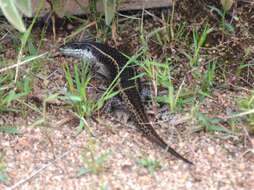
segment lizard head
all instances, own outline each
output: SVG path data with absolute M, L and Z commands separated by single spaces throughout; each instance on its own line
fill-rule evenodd
M 59 48 L 60 51 L 63 55 L 73 57 L 79 58 L 92 61 L 96 60 L 96 58 L 92 48 L 91 48 L 89 44 L 80 42 L 72 42 L 64 45 Z
M 79 58 L 84 60 L 90 62 L 92 67 L 91 67 L 93 71 L 102 75 L 107 78 L 110 78 L 110 71 L 108 67 L 104 64 L 101 61 L 100 56 L 101 54 L 97 52 L 100 51 L 94 44 L 95 43 L 87 42 L 70 42 L 72 43 L 68 43 L 60 47 L 59 50 L 63 55 L 71 57 Z

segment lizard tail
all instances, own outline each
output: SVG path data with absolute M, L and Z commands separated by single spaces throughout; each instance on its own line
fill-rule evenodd
M 172 148 L 163 140 L 159 137 L 159 135 L 153 130 L 152 130 L 153 132 L 149 134 L 147 134 L 147 138 L 152 142 L 156 143 L 158 145 L 162 148 L 166 150 L 167 152 L 171 154 L 177 158 L 178 158 L 191 165 L 194 165 L 193 162 L 190 161 L 182 156 Z

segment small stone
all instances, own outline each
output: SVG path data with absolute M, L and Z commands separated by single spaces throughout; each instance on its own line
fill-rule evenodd
M 191 189 L 193 184 L 192 183 L 191 181 L 187 181 L 185 185 L 186 187 L 186 189 Z
M 209 147 L 208 150 L 208 151 L 210 155 L 214 155 L 215 153 L 215 151 L 213 147 Z
M 240 163 L 239 165 L 239 169 L 242 171 L 246 170 L 245 169 L 245 164 L 244 163 Z

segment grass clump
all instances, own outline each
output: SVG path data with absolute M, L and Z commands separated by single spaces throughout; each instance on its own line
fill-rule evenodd
M 250 134 L 254 135 L 254 91 L 252 91 L 252 93 L 250 95 L 240 99 L 239 101 L 238 99 L 238 105 L 240 109 L 242 112 L 238 114 L 237 115 L 244 118 L 246 125 L 247 128 Z
M 149 173 L 153 175 L 155 171 L 159 170 L 160 168 L 161 170 L 161 165 L 159 161 L 157 160 L 155 160 L 147 158 L 143 158 L 137 161 L 138 165 L 139 165 L 145 168 L 149 171 Z
M 111 153 L 112 152 L 108 151 L 99 155 L 95 155 L 94 153 L 96 148 L 96 143 L 94 139 L 90 138 L 89 142 L 88 140 L 88 145 L 82 155 L 82 159 L 84 166 L 82 166 L 79 170 L 77 177 L 83 176 L 84 175 L 88 173 L 97 174 L 97 175 L 102 172 L 104 171 L 106 163 Z

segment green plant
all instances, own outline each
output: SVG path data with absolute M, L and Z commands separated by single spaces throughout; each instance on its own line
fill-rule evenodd
M 224 35 L 226 30 L 230 32 L 234 32 L 235 30 L 233 26 L 232 24 L 231 26 L 231 24 L 227 22 L 225 18 L 232 6 L 234 1 L 232 0 L 221 0 L 221 2 L 223 10 L 221 10 L 213 6 L 208 6 L 211 10 L 212 11 L 216 11 L 217 13 L 221 18 L 220 26 L 222 31 L 222 41 L 224 41 Z
M 89 117 L 96 111 L 100 110 L 103 106 L 107 100 L 111 99 L 111 98 L 119 93 L 118 91 L 113 91 L 116 84 L 117 77 L 114 81 L 113 81 L 103 94 L 97 100 L 89 98 L 88 91 L 88 86 L 91 80 L 90 68 L 88 63 L 84 63 L 80 65 L 74 65 L 74 74 L 73 72 L 74 77 L 72 79 L 72 74 L 69 67 L 67 65 L 65 68 L 65 74 L 69 91 L 66 94 L 62 99 L 69 102 L 73 107 L 73 109 L 76 115 L 80 120 L 80 122 L 78 128 L 80 132 L 87 125 L 85 119 L 84 121 L 84 117 Z
M 89 65 L 87 64 L 81 64 L 81 68 L 79 70 L 77 65 L 75 63 L 74 68 L 74 78 L 73 80 L 72 75 L 68 66 L 65 67 L 65 74 L 69 91 L 66 95 L 65 99 L 69 101 L 73 104 L 74 111 L 77 112 L 78 115 L 83 116 L 89 116 L 92 114 L 93 110 L 93 102 L 90 102 L 92 101 L 88 99 L 88 92 L 87 94 L 88 85 L 91 79 L 91 76 L 89 70 Z
M 102 190 L 107 190 L 111 189 L 108 184 L 108 183 L 105 182 L 101 184 L 99 189 Z
M 0 7 L 3 13 L 10 23 L 17 29 L 21 32 L 25 32 L 26 30 L 25 26 L 22 20 L 22 15 L 23 14 L 25 14 L 27 17 L 31 17 L 32 15 L 32 9 L 31 0 L 0 0 Z M 20 12 L 23 13 L 21 15 Z
M 173 0 L 172 3 L 172 8 L 171 15 L 169 15 L 165 18 L 164 14 L 162 14 L 163 28 L 161 36 L 164 40 L 165 38 L 164 43 L 169 43 L 173 41 L 177 41 L 176 42 L 181 40 L 181 41 L 188 35 L 185 35 L 187 30 L 187 23 L 185 22 L 174 22 L 175 6 L 175 0 Z M 158 34 L 156 34 L 158 40 Z
M 138 165 L 139 165 L 145 168 L 149 171 L 150 174 L 155 174 L 153 173 L 161 168 L 160 162 L 158 160 L 154 160 L 147 158 L 143 158 L 137 161 Z
M 17 88 L 11 89 L 10 90 L 8 86 L 7 86 L 5 86 L 9 83 L 11 83 L 12 78 L 14 77 L 13 74 L 5 74 L 1 76 L 0 77 L 0 112 L 13 111 L 17 112 L 16 111 L 18 110 L 11 109 L 9 108 L 12 102 L 17 100 L 28 95 L 31 90 L 30 87 L 30 79 L 27 77 L 23 78 L 23 80 L 17 82 L 16 87 Z M 3 87 L 6 87 L 6 89 Z
M 176 23 L 173 29 L 171 26 L 171 25 L 168 24 L 166 19 L 163 15 L 162 19 L 164 25 L 155 29 L 149 33 L 148 33 L 146 37 L 146 41 L 152 39 L 156 42 L 161 46 L 165 46 L 165 44 L 172 43 L 172 40 L 176 41 L 186 41 L 187 39 L 187 23 L 185 22 Z M 172 31 L 174 32 L 171 32 Z
M 254 63 L 253 63 L 249 61 L 248 60 L 248 59 L 251 55 L 251 47 L 249 47 L 245 49 L 244 52 L 244 57 L 243 55 L 242 59 L 237 67 L 236 72 L 236 76 L 239 77 L 243 74 L 244 75 L 246 74 L 246 70 L 250 68 L 254 67 Z
M 30 87 L 32 82 L 31 75 L 28 74 L 22 77 L 24 78 L 21 79 L 16 81 L 16 76 L 14 72 L 10 69 L 16 68 L 19 65 L 20 66 L 27 63 L 38 59 L 46 55 L 46 53 L 44 53 L 44 54 L 32 56 L 26 56 L 20 60 L 18 64 L 17 64 L 16 64 L 1 68 L 0 71 L 1 75 L 0 76 L 0 112 L 13 111 L 19 111 L 21 110 L 16 110 L 9 108 L 12 106 L 10 106 L 13 101 L 18 101 L 23 98 L 29 94 L 31 90 Z M 0 61 L 0 63 L 6 63 L 4 58 L 3 62 Z
M 201 81 L 202 81 L 201 84 L 201 88 L 202 92 L 207 93 L 209 92 L 214 83 L 215 75 L 216 64 L 215 62 L 211 62 L 209 63 L 208 64 L 207 69 L 203 75 Z
M 111 30 L 111 33 L 114 40 L 114 38 L 116 33 L 115 32 L 116 27 L 115 18 L 118 2 L 118 0 L 105 0 L 101 1 L 97 0 L 90 0 L 89 3 L 89 7 L 91 15 L 93 21 L 95 21 L 96 29 L 97 34 L 99 34 L 101 38 L 105 40 L 110 32 Z M 99 10 L 97 10 L 97 4 L 98 4 L 102 5 L 104 12 L 102 12 Z
M 236 116 L 240 117 L 244 117 L 246 120 L 248 125 L 248 129 L 251 134 L 254 134 L 254 91 L 251 92 L 253 93 L 249 96 L 242 98 L 238 100 L 238 105 L 239 107 L 242 112 L 234 116 L 236 117 Z
M 91 80 L 91 75 L 89 69 L 90 69 L 89 64 L 85 63 L 86 64 L 81 64 L 81 68 L 78 68 L 78 65 L 74 64 L 74 78 L 73 80 L 72 75 L 68 66 L 65 67 L 65 74 L 67 81 L 69 91 L 66 95 L 65 99 L 71 101 L 72 104 L 73 102 L 75 112 L 76 112 L 81 116 L 90 117 L 93 112 L 98 110 L 101 109 L 105 102 L 120 92 L 116 91 L 112 92 L 116 84 L 116 78 L 107 89 L 98 100 L 92 100 L 88 98 L 88 93 L 87 91 L 89 83 Z
M 222 120 L 218 118 L 211 118 L 209 117 L 205 114 L 199 111 L 197 106 L 193 108 L 192 113 L 193 116 L 199 124 L 201 126 L 197 128 L 193 131 L 197 131 L 204 130 L 208 132 L 214 132 L 218 131 L 219 132 L 223 132 L 228 134 L 232 134 L 232 132 L 231 131 L 220 124 Z
M 95 157 L 92 152 L 89 160 L 89 158 L 85 156 L 83 157 L 83 161 L 86 166 L 80 168 L 78 175 L 79 176 L 77 177 L 82 176 L 88 173 L 97 174 L 103 171 L 106 160 L 107 162 L 108 156 L 111 154 L 108 152 L 103 154 L 102 154 L 96 157 Z
M 18 112 L 22 114 L 26 114 L 27 113 L 23 110 L 25 106 L 34 110 L 38 111 L 39 109 L 32 108 L 31 104 L 24 101 L 24 97 L 25 97 L 29 94 L 31 90 L 30 88 L 32 81 L 31 75 L 28 73 L 22 77 L 19 77 L 19 68 L 24 65 L 30 62 L 36 62 L 40 58 L 46 55 L 48 52 L 38 55 L 38 51 L 34 45 L 30 34 L 35 23 L 37 19 L 41 8 L 43 3 L 40 3 L 35 15 L 28 29 L 27 29 L 14 40 L 18 39 L 20 44 L 17 48 L 18 52 L 16 64 L 8 65 L 9 60 L 5 60 L 4 56 L 0 61 L 1 65 L 2 66 L 6 63 L 6 67 L 1 67 L 0 70 L 1 75 L 0 76 L 0 112 L 7 112 L 9 111 Z M 5 8 L 8 14 L 16 10 L 8 10 L 13 8 L 14 4 L 17 2 L 13 0 L 8 2 L 8 5 L 4 4 L 3 5 L 1 1 L 1 6 L 7 6 L 3 8 Z M 11 126 L 11 127 L 2 126 L 1 131 L 13 134 L 15 134 L 18 132 L 15 127 Z M 30 2 L 26 1 L 19 1 L 15 6 L 20 6 L 21 10 L 23 5 L 24 7 L 28 6 L 27 9 L 30 5 Z M 19 103 L 17 104 L 23 106 L 12 106 L 12 102 Z M 23 51 L 24 52 L 28 52 L 30 55 L 24 55 Z M 13 69 L 16 69 L 16 72 L 13 72 Z
M 103 0 L 104 10 L 105 17 L 105 21 L 106 25 L 110 26 L 110 25 L 112 22 L 115 16 L 117 4 L 117 0 Z
M 175 6 L 175 0 L 173 0 L 172 3 L 172 9 L 171 14 L 166 14 L 166 16 L 163 12 L 161 16 L 161 21 L 162 25 L 161 27 L 157 27 L 146 35 L 146 41 L 148 41 L 151 37 L 155 41 L 161 46 L 165 46 L 165 44 L 166 44 L 179 41 L 180 40 L 182 41 L 185 36 L 186 38 L 187 27 L 187 23 L 185 22 L 174 22 Z M 142 31 L 144 30 L 142 25 L 141 30 L 142 35 L 143 33 Z
M 8 126 L 0 125 L 0 132 L 3 133 L 15 135 L 20 133 L 20 132 L 17 127 Z
M 88 142 L 88 146 L 82 156 L 82 160 L 84 164 L 84 166 L 80 168 L 80 169 L 77 176 L 78 177 L 82 176 L 88 173 L 97 174 L 98 174 L 104 170 L 105 168 L 105 164 L 108 159 L 109 155 L 110 157 L 111 152 L 109 151 L 98 156 L 96 156 L 94 155 L 94 151 L 96 147 L 95 141 L 91 138 L 90 138 Z
M 176 112 L 179 104 L 180 99 L 180 95 L 182 88 L 184 84 L 184 80 L 181 84 L 178 90 L 176 91 L 174 86 L 172 82 L 170 71 L 169 63 L 167 61 L 158 71 L 158 84 L 167 89 L 168 93 L 167 95 L 157 97 L 157 100 L 160 102 L 167 103 L 169 106 L 171 112 Z
M 213 28 L 209 28 L 207 24 L 200 35 L 200 37 L 197 30 L 195 29 L 193 29 L 193 37 L 194 47 L 194 51 L 191 55 L 184 52 L 184 55 L 189 59 L 190 65 L 191 67 L 198 66 L 199 66 L 200 52 L 202 47 L 205 45 L 208 34 L 212 32 L 213 30 Z
M 166 103 L 168 105 L 171 112 L 176 112 L 178 107 L 180 104 L 181 100 L 180 96 L 182 88 L 184 84 L 184 82 L 180 85 L 179 89 L 176 91 L 174 86 L 172 82 L 170 66 L 172 60 L 168 59 L 163 63 L 159 63 L 155 61 L 153 61 L 146 59 L 148 60 L 144 60 L 144 61 L 141 65 L 144 71 L 144 73 L 142 73 L 138 76 L 141 77 L 146 76 L 150 79 L 154 81 L 154 86 L 158 87 L 162 87 L 168 90 L 166 95 L 158 96 L 156 98 L 157 101 L 162 103 Z

